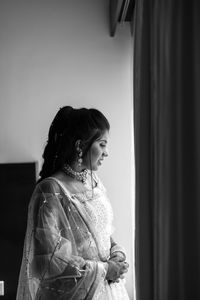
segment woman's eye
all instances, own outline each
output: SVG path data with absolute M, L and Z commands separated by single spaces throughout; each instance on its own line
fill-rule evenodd
M 103 144 L 100 144 L 101 147 L 105 147 L 107 145 Z

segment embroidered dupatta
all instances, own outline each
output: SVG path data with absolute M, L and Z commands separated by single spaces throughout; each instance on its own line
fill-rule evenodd
M 56 181 L 51 178 L 47 178 L 37 185 L 30 201 L 29 208 L 27 230 L 25 239 L 24 250 L 17 294 L 17 300 L 37 300 L 74 299 L 78 300 L 85 299 L 89 300 L 92 299 L 96 291 L 105 279 L 107 264 L 103 263 L 108 259 L 108 255 L 104 250 L 99 243 L 98 233 L 96 232 L 89 214 L 81 202 L 67 194 Z

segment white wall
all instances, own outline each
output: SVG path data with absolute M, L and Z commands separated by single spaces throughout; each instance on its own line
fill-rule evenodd
M 133 298 L 133 176 L 132 117 L 132 39 L 128 23 L 119 27 L 115 38 L 109 37 L 108 0 L 75 0 L 71 1 L 63 0 L 36 0 L 32 1 L 22 0 L 0 0 L 0 120 L 0 162 L 16 162 L 37 161 L 41 162 L 41 156 L 47 137 L 47 133 L 50 123 L 58 108 L 64 105 L 71 105 L 77 107 L 94 107 L 100 109 L 107 117 L 111 123 L 110 142 L 110 156 L 101 168 L 99 173 L 105 184 L 114 209 L 115 219 L 114 224 L 116 228 L 115 237 L 127 250 L 128 260 L 130 264 L 130 270 L 127 276 L 127 286 L 131 299 Z

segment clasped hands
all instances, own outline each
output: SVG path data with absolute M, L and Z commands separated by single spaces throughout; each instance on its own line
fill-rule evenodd
M 129 266 L 127 262 L 125 262 L 125 256 L 122 252 L 118 251 L 117 251 L 112 254 L 107 262 L 108 264 L 108 268 L 106 276 L 106 280 L 107 279 L 109 283 L 114 282 L 119 282 L 120 277 L 122 280 L 124 277 L 124 273 L 128 272 L 128 268 Z

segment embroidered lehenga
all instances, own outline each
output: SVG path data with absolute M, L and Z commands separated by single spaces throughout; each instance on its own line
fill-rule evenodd
M 105 278 L 106 274 L 106 262 L 109 258 L 111 246 L 110 237 L 112 233 L 112 211 L 110 203 L 106 196 L 105 189 L 97 177 L 97 185 L 93 191 L 89 190 L 71 195 L 61 183 L 53 177 L 49 177 L 40 182 L 36 187 L 29 205 L 28 222 L 21 268 L 18 287 L 17 300 L 57 300 L 55 299 L 67 300 L 71 299 L 78 300 L 129 300 L 123 281 L 120 279 L 118 283 L 108 283 Z

